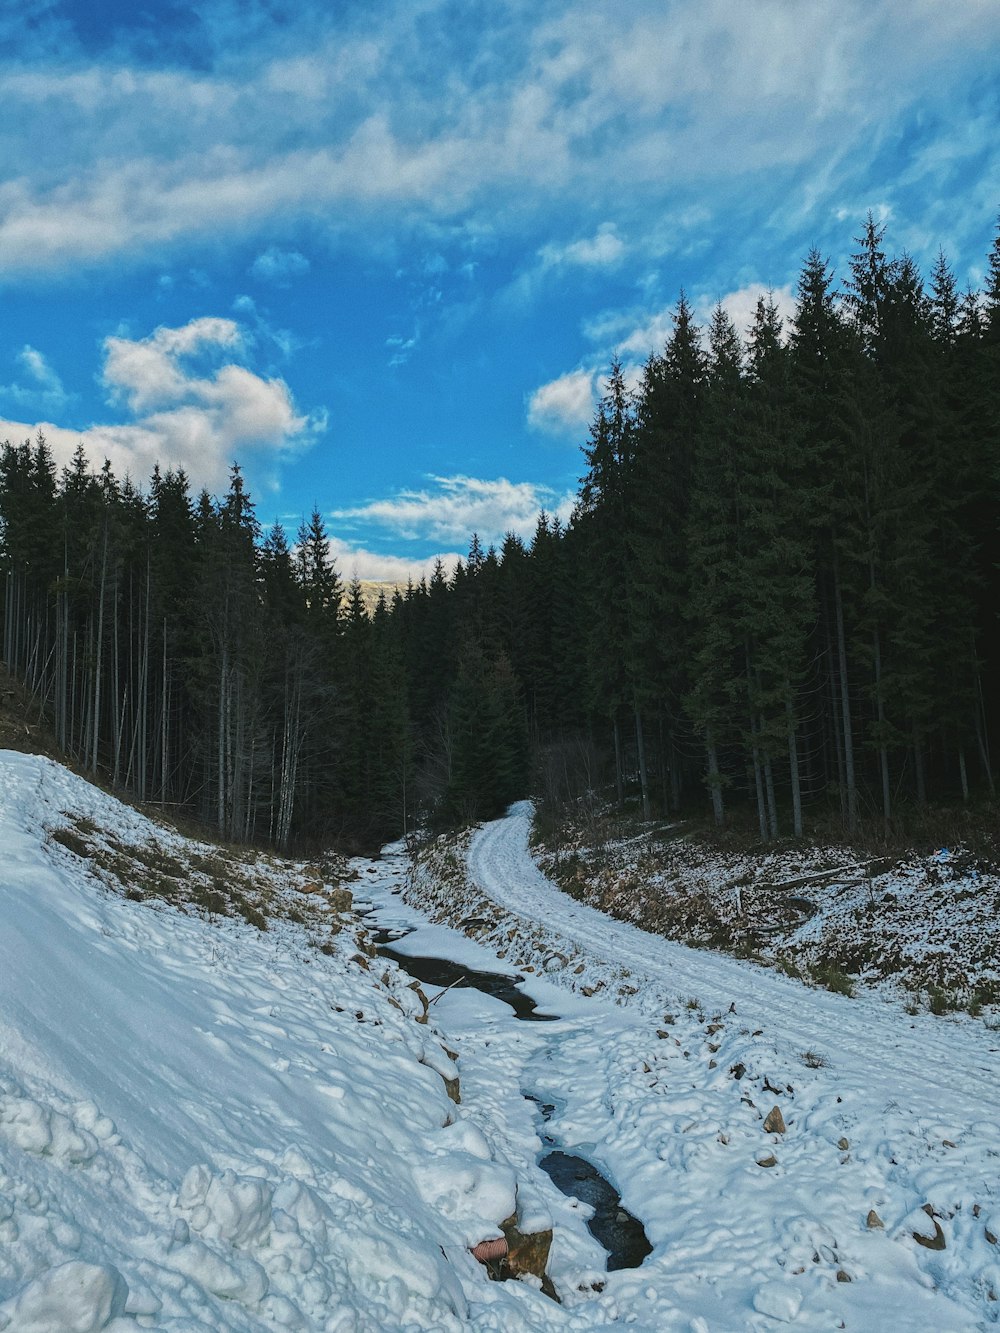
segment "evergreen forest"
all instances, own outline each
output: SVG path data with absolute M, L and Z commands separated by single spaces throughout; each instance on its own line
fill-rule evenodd
M 584 449 L 576 508 L 565 525 L 542 513 L 529 543 L 509 533 L 498 550 L 472 537 L 467 559 L 366 606 L 359 582 L 342 582 L 318 511 L 294 533 L 262 531 L 238 466 L 224 496 L 194 495 L 183 472 L 156 469 L 146 489 L 92 466 L 82 450 L 59 471 L 44 438 L 4 445 L 0 462 L 0 553 L 4 659 L 73 763 L 136 798 L 192 815 L 226 838 L 298 850 L 332 842 L 361 848 L 428 822 L 458 823 L 492 816 L 531 791 L 556 804 L 603 786 L 650 817 L 675 811 L 703 812 L 718 825 L 749 816 L 762 841 L 807 832 L 812 816 L 838 820 L 845 834 L 891 829 L 907 809 L 995 794 L 991 756 L 1000 741 L 1000 542 L 1000 233 L 987 257 L 983 290 L 960 291 L 943 253 L 925 279 L 911 258 L 888 254 L 882 227 L 869 217 L 841 284 L 817 251 L 805 258 L 788 327 L 765 298 L 745 336 L 719 306 L 703 330 L 682 295 L 668 341 L 635 376 L 613 361 Z

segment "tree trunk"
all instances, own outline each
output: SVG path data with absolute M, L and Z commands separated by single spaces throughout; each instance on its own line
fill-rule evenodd
M 640 777 L 643 817 L 644 821 L 649 822 L 651 818 L 643 727 L 641 712 L 637 703 L 634 707 L 634 713 L 637 756 Z
M 852 724 L 847 664 L 847 659 L 842 596 L 840 584 L 838 562 L 834 556 L 834 595 L 841 710 L 841 719 L 848 827 L 850 832 L 856 832 L 858 823 L 857 798 L 854 764 Z
M 712 805 L 714 821 L 717 827 L 723 826 L 725 819 L 724 805 L 717 751 L 712 730 L 707 728 L 706 735 L 707 775 Z
M 622 777 L 622 752 L 620 731 L 617 713 L 613 719 L 614 760 L 616 793 L 618 808 L 622 809 L 624 805 L 624 797 Z
M 795 838 L 802 838 L 802 809 L 796 721 L 789 684 L 786 679 L 786 711 L 789 763 L 793 814 L 793 830 Z

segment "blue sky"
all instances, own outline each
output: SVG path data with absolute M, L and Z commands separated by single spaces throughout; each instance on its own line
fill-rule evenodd
M 292 533 L 315 504 L 325 516 L 343 574 L 404 578 L 438 554 L 464 553 L 473 528 L 489 543 L 510 529 L 530 534 L 539 508 L 568 513 L 601 372 L 614 351 L 635 366 L 663 343 L 680 287 L 705 314 L 720 299 L 744 325 L 761 290 L 771 287 L 787 308 L 805 252 L 815 244 L 841 272 L 868 209 L 887 221 L 890 246 L 910 252 L 926 271 L 943 246 L 962 285 L 980 283 L 1000 204 L 1000 5 L 994 0 L 635 0 L 626 8 L 598 0 L 400 0 L 311 4 L 306 1 L 24 0 L 0 16 L 0 310 L 0 437 L 23 438 L 42 424 L 61 462 L 77 445 L 144 485 L 154 462 L 185 466 L 195 485 L 221 491 L 234 458 L 243 466 L 265 525 L 279 518 Z

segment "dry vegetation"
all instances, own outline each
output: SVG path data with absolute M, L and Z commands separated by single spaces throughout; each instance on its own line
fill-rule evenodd
M 546 873 L 570 895 L 622 919 L 693 947 L 716 949 L 781 969 L 790 975 L 849 994 L 861 985 L 905 992 L 909 1005 L 941 1013 L 955 1008 L 977 1013 L 1000 1002 L 1000 853 L 993 830 L 996 815 L 990 810 L 977 822 L 965 816 L 965 843 L 859 849 L 832 842 L 811 847 L 790 843 L 765 848 L 733 833 L 720 837 L 687 824 L 646 826 L 607 810 L 581 809 L 576 818 L 537 831 L 535 854 Z M 963 831 L 957 819 L 949 831 Z

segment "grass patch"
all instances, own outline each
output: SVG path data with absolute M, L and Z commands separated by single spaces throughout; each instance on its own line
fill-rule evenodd
M 827 1059 L 820 1054 L 810 1049 L 801 1053 L 800 1057 L 802 1061 L 808 1068 L 815 1069 L 827 1067 L 828 1063 Z
M 811 978 L 817 984 L 833 992 L 850 997 L 854 996 L 855 984 L 853 978 L 834 963 L 829 961 L 821 961 L 813 964 L 810 969 Z

